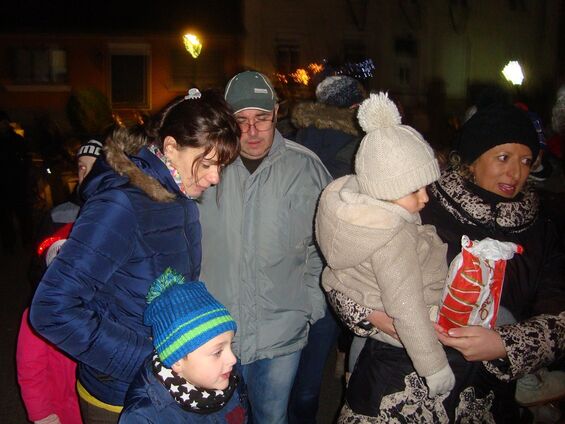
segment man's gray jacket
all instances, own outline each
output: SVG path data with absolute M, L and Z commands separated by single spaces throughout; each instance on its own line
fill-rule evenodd
M 320 285 L 322 263 L 313 239 L 313 224 L 317 201 L 322 190 L 330 182 L 331 177 L 319 158 L 308 149 L 283 137 L 275 130 L 275 138 L 268 155 L 253 174 L 249 173 L 239 157 L 223 171 L 221 183 L 205 192 L 199 205 L 203 236 L 202 243 L 203 254 L 201 277 L 212 294 L 226 306 L 237 322 L 238 328 L 233 349 L 244 365 L 262 359 L 287 355 L 303 348 L 307 341 L 309 323 L 313 323 L 325 314 L 326 304 Z

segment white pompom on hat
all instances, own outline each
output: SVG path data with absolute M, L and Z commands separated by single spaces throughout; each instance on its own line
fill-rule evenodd
M 432 149 L 419 133 L 411 127 L 401 124 L 401 117 L 395 104 L 389 99 L 387 93 L 372 94 L 359 107 L 358 116 L 359 122 L 366 134 L 361 143 L 355 158 L 355 169 L 359 185 L 362 192 L 376 199 L 389 201 L 399 199 L 437 180 L 440 175 L 440 169 Z

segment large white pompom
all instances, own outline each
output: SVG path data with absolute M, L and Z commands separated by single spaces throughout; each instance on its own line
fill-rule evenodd
M 387 93 L 380 92 L 376 94 L 372 94 L 360 105 L 358 113 L 358 120 L 363 130 L 368 133 L 377 129 L 400 125 L 401 123 L 401 117 L 395 104 L 388 97 Z

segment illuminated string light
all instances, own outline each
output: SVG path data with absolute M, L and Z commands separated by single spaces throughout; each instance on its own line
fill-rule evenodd
M 294 73 L 290 74 L 294 81 L 300 84 L 307 85 L 308 85 L 309 81 L 310 81 L 310 77 L 305 69 L 299 68 Z
M 307 66 L 307 67 L 310 72 L 315 75 L 323 71 L 324 69 L 324 64 L 312 63 Z
M 321 63 L 311 63 L 306 66 L 306 68 L 299 68 L 294 71 L 287 74 L 277 73 L 275 75 L 278 81 L 283 84 L 289 84 L 290 81 L 300 84 L 308 86 L 312 80 L 312 77 L 317 74 L 324 73 L 327 75 L 346 75 L 361 80 L 373 77 L 373 73 L 375 69 L 375 65 L 371 59 L 367 59 L 358 63 L 346 63 L 338 67 L 331 67 L 327 65 L 327 61 L 325 60 Z

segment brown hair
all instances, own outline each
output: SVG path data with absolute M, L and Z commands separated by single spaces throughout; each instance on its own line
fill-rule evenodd
M 217 164 L 222 168 L 235 160 L 239 153 L 239 147 L 240 129 L 230 108 L 220 93 L 215 90 L 204 90 L 199 98 L 178 97 L 162 109 L 152 120 L 147 129 L 148 139 L 162 151 L 164 139 L 168 136 L 172 136 L 180 147 L 206 148 L 204 152 L 197 157 L 193 165 L 193 172 L 195 172 L 202 161 L 214 148 L 217 153 Z

